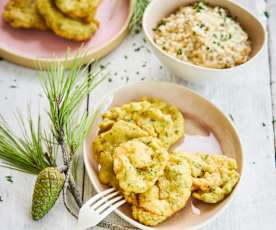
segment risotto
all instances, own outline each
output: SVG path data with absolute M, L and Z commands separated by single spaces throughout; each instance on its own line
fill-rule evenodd
M 220 69 L 233 67 L 242 64 L 248 60 L 251 50 L 251 45 L 247 34 L 235 20 L 234 18 L 229 15 L 228 11 L 221 7 L 216 6 L 214 7 L 208 5 L 203 2 L 197 2 L 193 5 L 180 7 L 176 12 L 162 19 L 154 30 L 154 40 L 157 45 L 169 54 L 181 60 L 193 63 L 194 64 L 207 67 Z

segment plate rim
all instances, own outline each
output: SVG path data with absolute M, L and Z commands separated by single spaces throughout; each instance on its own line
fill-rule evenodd
M 64 58 L 35 58 L 18 54 L 12 50 L 11 50 L 0 45 L 0 57 L 10 62 L 26 67 L 40 70 L 49 69 L 54 63 L 59 62 L 63 62 L 66 68 L 70 67 L 75 56 L 71 56 Z M 93 59 L 99 59 L 107 55 L 121 43 L 128 34 L 129 31 L 128 26 L 132 16 L 134 8 L 134 0 L 129 0 L 129 10 L 127 18 L 119 32 L 111 39 L 101 45 L 101 46 L 91 50 L 88 49 L 86 53 L 83 57 L 78 58 L 81 65 L 89 63 Z M 79 43 L 82 44 L 84 43 Z
M 150 81 L 136 82 L 127 84 L 116 88 L 106 95 L 100 99 L 98 104 L 95 106 L 98 106 L 108 98 L 124 88 L 141 84 L 141 85 L 149 83 L 160 84 L 167 84 L 172 86 L 181 88 L 189 92 L 203 100 L 215 108 L 218 112 L 222 114 L 224 118 L 228 121 L 232 128 L 234 133 L 237 138 L 241 153 L 240 174 L 240 178 L 238 183 L 223 207 L 218 210 L 215 214 L 205 221 L 201 223 L 194 226 L 183 229 L 184 230 L 195 230 L 201 228 L 206 225 L 213 221 L 225 211 L 229 207 L 233 200 L 237 195 L 244 181 L 245 155 L 244 153 L 243 142 L 235 125 L 232 121 L 219 107 L 203 96 L 191 89 L 187 87 L 180 84 L 165 81 L 161 81 L 149 80 Z M 93 186 L 97 193 L 101 192 L 97 185 L 94 181 L 92 176 L 89 171 L 91 168 L 88 155 L 89 153 L 87 150 L 87 143 L 89 136 L 89 133 L 83 144 L 83 148 L 82 150 L 83 154 L 83 158 L 86 172 Z M 126 215 L 117 208 L 114 212 L 120 217 L 131 225 L 143 230 L 154 230 L 156 229 L 142 224 L 131 218 Z M 91 132 L 92 127 L 90 127 L 89 132 Z

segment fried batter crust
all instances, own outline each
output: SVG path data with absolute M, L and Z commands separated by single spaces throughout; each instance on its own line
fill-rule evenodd
M 78 41 L 84 41 L 89 39 L 96 31 L 98 27 L 98 22 L 95 20 L 88 24 L 82 22 L 78 20 L 75 20 L 65 16 L 64 14 L 59 11 L 55 5 L 54 0 L 37 0 L 37 6 L 40 13 L 43 17 L 48 27 L 52 29 L 54 33 L 58 35 L 67 39 Z
M 101 1 L 102 0 L 55 0 L 55 3 L 58 9 L 68 16 L 75 19 L 81 19 L 85 21 L 86 22 L 91 22 L 95 16 L 97 8 Z
M 159 138 L 163 142 L 166 147 L 169 147 L 178 141 L 184 134 L 184 119 L 180 111 L 175 107 L 157 99 L 143 99 L 143 101 L 126 104 L 120 107 L 115 107 L 110 110 L 103 115 L 103 121 L 99 124 L 100 132 L 103 132 L 111 128 L 113 124 L 120 120 L 122 120 L 133 123 L 149 133 L 149 135 Z
M 190 166 L 186 159 L 182 155 L 181 153 L 169 155 L 169 160 L 167 165 L 165 168 L 164 173 L 153 187 L 144 193 L 136 195 L 135 199 L 133 199 L 132 212 L 133 218 L 146 225 L 154 226 L 161 222 L 165 220 L 179 210 L 184 207 L 191 194 L 192 179 Z
M 124 121 L 119 121 L 108 131 L 97 136 L 92 146 L 94 156 L 98 162 L 101 167 L 99 173 L 99 177 L 102 183 L 117 187 L 118 182 L 114 173 L 113 168 L 113 157 L 114 149 L 120 145 L 120 144 L 135 138 L 144 137 L 148 135 L 147 133 L 134 124 L 128 123 Z
M 28 28 L 26 29 L 33 28 L 43 30 L 44 30 L 48 29 L 41 15 L 39 14 L 36 3 L 36 0 L 10 0 L 5 7 L 3 14 L 3 17 L 5 21 L 15 28 Z
M 139 138 L 131 140 L 122 144 L 116 148 L 113 155 L 114 163 L 113 168 L 119 183 L 120 188 L 122 189 L 124 193 L 142 193 L 146 191 L 155 184 L 155 183 L 162 174 L 167 162 L 168 157 L 168 153 L 166 149 L 162 144 L 159 139 L 152 137 L 148 137 L 144 138 Z
M 237 171 L 237 163 L 235 160 L 224 155 L 220 155 L 201 153 L 195 154 L 185 154 L 185 159 L 187 159 L 191 165 L 192 169 L 193 182 L 192 191 L 193 189 L 192 196 L 195 198 L 207 203 L 217 203 L 224 199 L 228 194 L 230 194 L 239 180 L 239 174 Z

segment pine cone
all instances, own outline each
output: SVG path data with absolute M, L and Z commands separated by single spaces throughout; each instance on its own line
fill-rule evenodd
M 43 169 L 38 175 L 36 181 L 32 199 L 32 217 L 34 220 L 38 220 L 48 213 L 48 212 L 52 207 L 55 203 L 59 196 L 64 184 L 65 177 L 57 168 L 51 167 L 50 167 Z

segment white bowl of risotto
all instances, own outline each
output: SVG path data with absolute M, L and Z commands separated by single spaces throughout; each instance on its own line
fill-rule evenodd
M 264 45 L 266 35 L 265 30 L 260 22 L 254 15 L 244 8 L 239 5 L 228 0 L 208 0 L 204 1 L 188 0 L 152 0 L 145 11 L 143 19 L 143 28 L 147 39 L 153 51 L 162 63 L 175 75 L 181 78 L 195 82 L 216 79 L 226 79 L 232 76 L 236 76 L 246 74 L 246 70 L 253 66 Z

